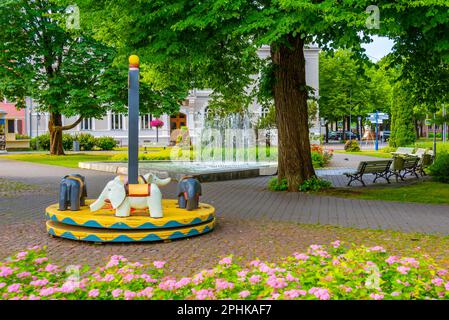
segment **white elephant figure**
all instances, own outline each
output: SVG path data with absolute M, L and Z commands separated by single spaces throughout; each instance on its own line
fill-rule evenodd
M 146 174 L 143 181 L 139 178 L 141 187 L 136 188 L 141 190 L 146 188 L 143 185 L 148 186 L 148 193 L 136 195 L 133 195 L 131 191 L 127 195 L 128 186 L 124 178 L 119 176 L 108 183 L 96 201 L 89 206 L 92 212 L 98 211 L 106 204 L 106 200 L 109 200 L 113 208 L 116 210 L 115 215 L 118 217 L 126 217 L 130 216 L 131 208 L 136 209 L 144 209 L 149 208 L 151 218 L 163 218 L 162 205 L 162 194 L 158 186 L 163 186 L 168 184 L 171 180 L 170 178 L 164 179 L 160 179 L 156 176 L 152 174 Z

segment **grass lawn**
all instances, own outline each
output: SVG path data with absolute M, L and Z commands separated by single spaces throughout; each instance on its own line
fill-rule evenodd
M 21 161 L 52 165 L 74 168 L 78 168 L 78 162 L 99 161 L 106 161 L 110 160 L 113 154 L 105 155 L 107 154 L 69 154 L 62 156 L 54 156 L 47 154 L 17 154 L 13 155 L 2 156 L 5 158 Z
M 381 151 L 370 151 L 372 150 L 367 151 L 351 152 L 347 152 L 343 150 L 335 150 L 334 153 L 345 154 L 357 155 L 364 156 L 369 156 L 379 158 L 392 158 L 392 155 L 389 153 L 385 153 Z
M 349 198 L 353 198 L 371 200 L 396 201 L 403 202 L 411 202 L 437 204 L 449 204 L 449 184 L 447 184 L 436 182 L 427 181 L 425 182 L 418 182 L 410 185 L 383 187 L 373 187 L 350 189 L 340 188 L 330 189 L 324 192 L 326 195 Z

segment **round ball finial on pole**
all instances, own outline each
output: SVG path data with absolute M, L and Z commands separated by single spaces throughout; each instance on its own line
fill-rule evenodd
M 131 55 L 129 58 L 129 64 L 130 68 L 139 68 L 140 60 L 138 56 L 136 55 Z

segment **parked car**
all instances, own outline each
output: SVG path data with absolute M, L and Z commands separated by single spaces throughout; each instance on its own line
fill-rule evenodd
M 381 139 L 385 142 L 387 142 L 389 140 L 391 133 L 391 131 L 383 131 L 381 135 Z
M 329 132 L 329 137 L 328 135 L 329 140 L 334 140 L 336 141 L 343 140 L 343 132 L 341 131 L 331 131 L 333 132 Z M 346 131 L 346 139 L 358 139 L 358 135 L 352 132 L 348 131 Z

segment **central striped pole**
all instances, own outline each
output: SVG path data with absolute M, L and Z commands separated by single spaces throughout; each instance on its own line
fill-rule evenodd
M 138 184 L 138 163 L 139 141 L 139 57 L 133 54 L 129 59 L 129 79 L 128 102 L 128 107 L 129 111 L 128 118 L 128 184 Z

